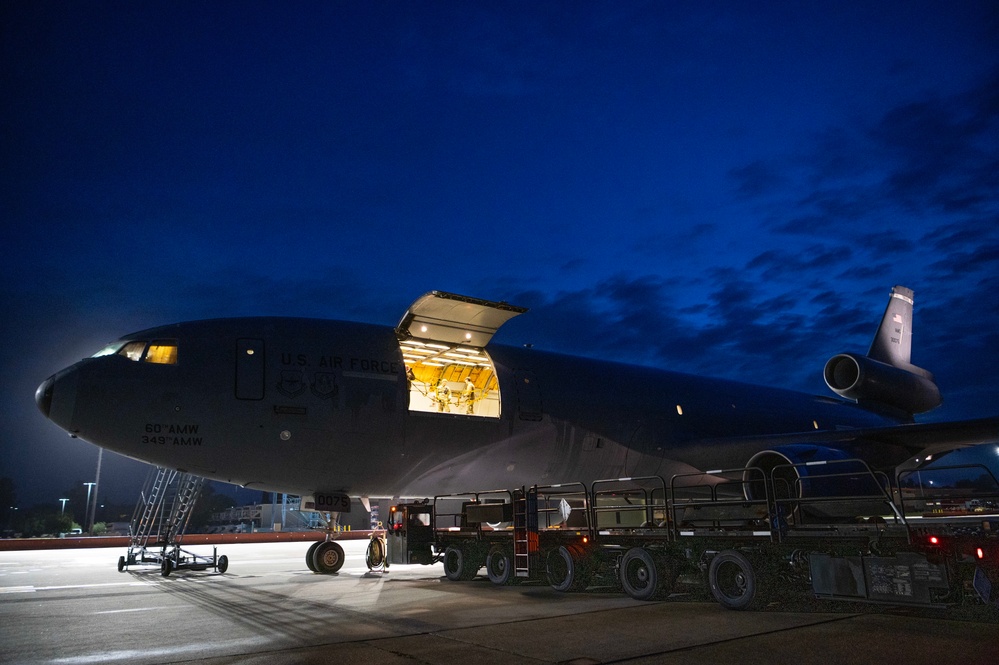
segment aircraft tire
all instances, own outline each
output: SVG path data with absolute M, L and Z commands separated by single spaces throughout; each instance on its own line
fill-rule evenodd
M 478 571 L 478 566 L 475 566 L 471 559 L 470 553 L 464 549 L 454 546 L 448 546 L 445 551 L 443 562 L 446 576 L 450 581 L 465 581 L 473 579 Z
M 126 566 L 126 560 L 124 556 L 120 556 L 118 560 L 117 565 L 118 572 L 123 572 Z
M 319 541 L 312 544 L 307 551 L 305 558 L 307 566 L 312 573 L 318 573 L 318 572 L 313 561 L 313 555 L 315 551 L 323 541 Z
M 672 590 L 675 576 L 668 562 L 640 547 L 633 547 L 623 555 L 620 564 L 620 581 L 625 592 L 635 600 L 657 600 L 667 597 Z
M 551 587 L 557 591 L 568 592 L 581 590 L 585 588 L 589 581 L 588 569 L 584 564 L 586 557 L 586 551 L 579 545 L 572 545 L 568 546 L 561 546 L 557 549 L 549 552 L 546 563 L 546 572 L 548 581 Z
M 216 568 L 219 573 L 225 573 L 228 568 L 228 559 L 226 555 L 223 555 L 218 558 Z
M 334 541 L 327 541 L 319 544 L 313 553 L 312 560 L 318 574 L 333 574 L 340 570 L 344 562 L 344 552 L 342 547 Z
M 712 557 L 708 570 L 708 579 L 711 592 L 716 601 L 727 609 L 738 610 L 743 610 L 748 608 L 752 605 L 757 593 L 757 576 L 750 561 L 740 552 L 733 550 L 725 550 Z
M 506 585 L 511 583 L 515 579 L 513 575 L 513 562 L 512 557 L 508 550 L 500 545 L 494 545 L 487 554 L 485 566 L 488 578 L 493 583 L 499 585 Z

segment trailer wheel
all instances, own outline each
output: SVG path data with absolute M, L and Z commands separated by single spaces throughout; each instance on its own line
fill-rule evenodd
M 164 577 L 168 577 L 171 573 L 173 569 L 173 563 L 171 559 L 167 557 L 168 558 L 164 558 L 161 564 L 161 575 Z
M 335 573 L 343 566 L 344 560 L 344 552 L 341 546 L 337 543 L 333 541 L 327 541 L 319 544 L 313 554 L 312 560 L 317 573 L 322 574 L 331 574 Z
M 219 573 L 226 573 L 228 566 L 228 559 L 226 555 L 222 555 L 218 558 L 216 568 Z
M 585 550 L 580 545 L 562 546 L 548 553 L 546 564 L 546 571 L 549 584 L 555 590 L 564 592 L 577 591 L 585 588 L 589 581 L 588 571 L 584 563 L 586 556 Z
M 635 600 L 652 600 L 666 598 L 671 592 L 675 576 L 669 563 L 664 560 L 654 556 L 642 547 L 633 547 L 626 552 L 620 561 L 620 579 L 622 586 L 627 594 Z
M 305 558 L 307 566 L 312 573 L 318 573 L 313 560 L 313 556 L 316 549 L 321 545 L 323 541 L 319 541 L 312 544 L 307 551 Z
M 118 572 L 123 572 L 126 566 L 126 561 L 125 556 L 120 556 L 117 563 L 117 568 Z
M 757 591 L 756 576 L 751 563 L 744 555 L 734 550 L 725 550 L 720 552 L 711 560 L 708 571 L 708 580 L 712 595 L 719 604 L 728 609 L 741 610 L 749 608 L 755 599 Z
M 475 566 L 468 551 L 456 546 L 448 546 L 445 551 L 443 562 L 446 576 L 450 581 L 466 581 L 474 578 L 478 570 L 478 566 Z
M 487 555 L 485 565 L 488 578 L 493 583 L 499 585 L 505 585 L 510 583 L 513 579 L 513 562 L 510 553 L 503 547 L 498 544 L 492 547 Z

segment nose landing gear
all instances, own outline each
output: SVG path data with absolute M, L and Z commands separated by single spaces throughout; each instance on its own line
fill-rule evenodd
M 306 556 L 306 564 L 311 571 L 318 574 L 333 574 L 338 572 L 344 564 L 345 557 L 343 547 L 333 540 L 339 533 L 339 513 L 319 513 L 326 526 L 326 540 L 314 543 L 308 550 Z

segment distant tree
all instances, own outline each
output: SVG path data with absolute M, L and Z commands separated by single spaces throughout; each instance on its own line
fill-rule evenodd
M 68 533 L 74 528 L 79 528 L 79 524 L 74 521 L 69 513 L 63 513 L 58 509 L 39 505 L 27 511 L 15 529 L 25 537 L 57 536 L 61 533 Z

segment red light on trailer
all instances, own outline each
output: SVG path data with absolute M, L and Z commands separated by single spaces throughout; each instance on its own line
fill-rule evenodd
M 977 559 L 981 560 L 984 559 L 984 552 L 983 548 L 979 547 L 976 550 L 976 555 Z
M 938 537 L 936 536 L 930 536 L 929 539 L 929 543 L 932 545 L 936 545 L 940 542 Z

